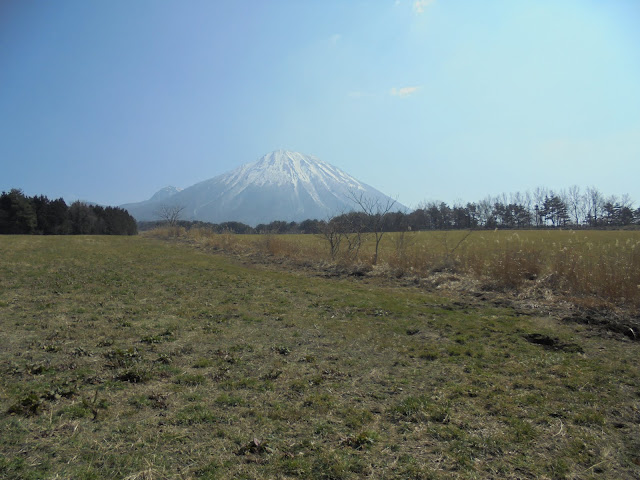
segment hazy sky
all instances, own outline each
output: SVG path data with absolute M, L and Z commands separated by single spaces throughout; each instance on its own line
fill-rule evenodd
M 596 186 L 605 194 L 627 194 L 640 203 L 640 0 L 555 0 L 287 1 L 5 0 L 0 3 L 0 190 L 22 188 L 26 194 L 88 200 L 111 205 L 144 200 L 166 185 L 185 187 L 226 172 L 280 147 L 313 154 L 412 207 L 424 200 L 473 201 L 504 192 L 523 191 L 540 186 L 558 189 L 573 185 Z

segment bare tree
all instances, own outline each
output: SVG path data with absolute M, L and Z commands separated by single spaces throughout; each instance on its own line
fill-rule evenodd
M 361 246 L 364 241 L 365 237 L 364 231 L 366 222 L 359 216 L 363 214 L 351 213 L 341 215 L 338 220 L 340 224 L 343 237 L 346 242 L 346 255 L 349 260 L 357 260 Z
M 624 193 L 626 194 L 622 194 L 622 195 L 619 202 L 622 208 L 632 208 L 634 203 L 634 202 L 631 197 L 628 193 Z
M 493 200 L 489 196 L 484 199 L 480 200 L 477 205 L 478 216 L 480 224 L 486 227 L 489 227 L 492 221 L 493 215 Z
M 341 250 L 342 246 L 346 246 L 344 254 L 348 259 L 353 260 L 357 259 L 361 247 L 364 240 L 364 229 L 365 223 L 362 218 L 358 218 L 362 215 L 355 212 L 347 213 L 342 213 L 328 218 L 321 223 L 319 235 L 327 242 L 331 258 L 335 259 Z
M 344 237 L 343 226 L 338 220 L 338 216 L 332 216 L 321 222 L 320 226 L 320 232 L 318 235 L 322 237 L 328 243 L 330 256 L 332 260 L 335 259 L 339 252 L 342 241 Z
M 176 226 L 180 218 L 182 213 L 186 207 L 182 205 L 169 205 L 163 204 L 155 211 L 155 215 L 159 218 L 164 221 L 170 226 Z
M 586 199 L 587 211 L 587 221 L 593 226 L 597 226 L 601 219 L 603 208 L 604 202 L 604 198 L 601 192 L 595 187 L 591 186 L 592 187 L 587 187 L 585 195 Z
M 373 265 L 377 264 L 380 243 L 385 233 L 384 226 L 386 218 L 391 212 L 397 201 L 390 198 L 384 200 L 374 197 L 368 197 L 362 192 L 349 191 L 349 198 L 368 216 L 370 227 L 375 237 L 375 251 L 373 261 Z
M 550 193 L 545 187 L 538 187 L 533 191 L 534 211 L 535 219 L 535 223 L 537 227 L 542 226 L 544 222 L 543 213 L 543 205 L 546 197 L 548 197 Z
M 576 185 L 574 185 L 569 188 L 567 195 L 568 205 L 574 220 L 576 226 L 580 225 L 581 213 L 583 202 L 583 196 L 580 187 Z

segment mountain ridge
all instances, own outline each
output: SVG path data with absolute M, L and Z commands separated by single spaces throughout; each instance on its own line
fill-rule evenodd
M 309 219 L 321 219 L 355 209 L 352 195 L 363 196 L 385 202 L 393 200 L 388 196 L 332 165 L 314 156 L 286 150 L 277 150 L 263 156 L 256 161 L 244 164 L 228 172 L 197 183 L 182 190 L 172 187 L 165 187 L 144 202 L 121 205 L 139 221 L 158 220 L 157 210 L 166 203 L 183 207 L 182 219 L 221 223 L 227 221 L 237 221 L 254 226 L 260 223 L 268 223 L 275 220 L 298 221 Z M 398 209 L 403 209 L 402 205 L 398 204 Z

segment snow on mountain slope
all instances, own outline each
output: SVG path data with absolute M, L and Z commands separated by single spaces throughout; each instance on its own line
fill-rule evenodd
M 136 204 L 122 205 L 138 220 L 153 220 L 158 218 L 154 214 L 162 204 L 180 205 L 185 207 L 182 218 L 186 220 L 198 220 L 219 223 L 226 221 L 238 221 L 254 226 L 260 223 L 268 223 L 274 220 L 299 221 L 306 219 L 321 219 L 355 209 L 350 197 L 354 194 L 386 201 L 390 198 L 317 157 L 296 152 L 279 150 L 268 154 L 254 162 L 243 165 L 232 171 L 202 182 L 158 200 L 155 195 L 150 200 Z

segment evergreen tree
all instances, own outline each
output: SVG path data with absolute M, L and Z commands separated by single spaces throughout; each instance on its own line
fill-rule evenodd
M 3 192 L 0 198 L 0 233 L 7 234 L 30 234 L 36 232 L 37 222 L 37 216 L 33 205 L 30 199 L 24 195 L 22 191 L 18 189 L 13 189 L 8 193 Z
M 32 197 L 31 201 L 35 209 L 37 217 L 37 226 L 36 233 L 47 235 L 58 234 L 64 234 L 68 233 L 67 229 L 68 223 L 68 207 L 62 198 L 51 201 L 45 196 L 41 195 Z
M 80 201 L 75 201 L 69 208 L 69 217 L 71 225 L 71 233 L 75 235 L 82 235 L 95 234 L 97 218 L 92 208 Z

